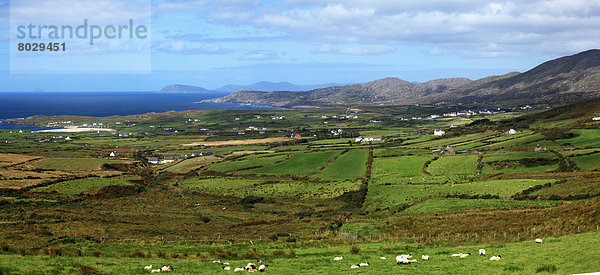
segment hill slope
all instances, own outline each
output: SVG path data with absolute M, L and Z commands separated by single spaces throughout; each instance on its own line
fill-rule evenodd
M 336 106 L 352 104 L 363 105 L 396 105 L 403 104 L 447 102 L 452 103 L 471 103 L 482 102 L 501 105 L 536 104 L 552 104 L 568 102 L 573 102 L 600 95 L 600 50 L 591 50 L 574 55 L 560 58 L 546 62 L 524 73 L 511 73 L 499 76 L 491 76 L 474 81 L 464 78 L 439 79 L 419 84 L 412 83 L 396 78 L 385 78 L 361 84 L 330 87 L 298 93 L 275 92 L 271 93 L 259 92 L 241 92 L 209 101 L 214 102 L 238 102 L 289 107 L 316 106 Z

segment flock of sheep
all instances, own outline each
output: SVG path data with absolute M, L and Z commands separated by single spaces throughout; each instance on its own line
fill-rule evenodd
M 396 263 L 400 265 L 401 264 L 410 264 L 418 261 L 415 259 L 410 259 L 413 257 L 412 254 L 403 254 L 405 255 L 400 255 L 396 257 Z M 455 257 L 464 258 L 471 256 L 471 253 L 465 253 L 459 252 L 461 253 L 451 254 L 451 257 Z M 366 263 L 354 264 L 349 268 L 354 269 L 362 267 L 366 267 L 370 265 L 367 261 Z M 501 260 L 501 255 L 497 255 L 489 258 L 489 261 L 497 261 Z M 430 257 L 429 255 L 422 254 L 421 259 L 425 261 L 429 261 Z M 486 255 L 485 249 L 479 249 L 478 253 L 481 257 Z M 344 259 L 343 255 L 334 258 L 334 261 L 339 261 Z M 540 244 L 544 241 L 538 238 L 534 242 Z M 386 257 L 380 257 L 380 260 L 386 260 Z
M 240 267 L 233 269 L 234 272 L 244 271 L 251 272 L 265 272 L 269 265 L 265 264 L 262 264 L 257 267 L 256 264 L 250 262 L 244 267 Z M 413 257 L 412 254 L 405 254 L 403 255 L 396 256 L 396 263 L 400 265 L 401 264 L 410 264 L 418 261 L 415 259 L 410 259 Z M 174 271 L 172 266 L 164 266 L 159 269 L 153 269 L 152 265 L 143 267 L 146 270 L 151 270 L 151 273 L 170 271 Z M 224 271 L 230 271 L 231 269 L 229 262 L 223 262 L 220 260 L 216 260 L 212 262 L 221 264 Z M 365 262 L 352 265 L 350 268 L 353 269 L 370 266 L 371 263 Z M 455 257 L 464 258 L 471 256 L 471 253 L 461 253 L 452 254 L 451 257 Z M 501 255 L 498 255 L 490 257 L 489 261 L 497 261 L 501 260 Z M 422 254 L 421 259 L 424 261 L 428 261 L 431 259 L 429 255 Z M 479 249 L 478 253 L 481 257 L 486 255 L 485 249 Z M 333 258 L 334 261 L 339 261 L 344 259 L 343 255 Z M 543 243 L 543 240 L 539 238 L 535 239 L 535 243 L 539 244 Z M 386 257 L 380 257 L 379 260 L 386 260 Z M 262 263 L 259 259 L 258 264 Z

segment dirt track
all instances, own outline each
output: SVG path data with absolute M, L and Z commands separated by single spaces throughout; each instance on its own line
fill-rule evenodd
M 256 144 L 269 143 L 289 141 L 293 139 L 285 137 L 278 137 L 276 138 L 253 139 L 245 140 L 238 140 L 216 141 L 212 141 L 196 142 L 189 144 L 183 144 L 183 146 L 220 146 L 241 145 L 245 145 Z

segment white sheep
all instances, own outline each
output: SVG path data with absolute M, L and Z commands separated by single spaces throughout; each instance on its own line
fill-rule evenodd
M 253 263 L 248 263 L 245 268 L 248 272 L 256 272 L 257 270 L 256 265 Z
M 152 265 L 147 265 L 149 266 L 145 266 L 144 269 L 145 270 L 151 270 L 152 269 Z
M 161 269 L 154 269 L 156 270 L 151 270 L 151 273 L 156 273 L 161 272 Z
M 493 256 L 488 260 L 493 261 L 499 261 L 501 259 L 501 255 L 496 255 L 498 256 Z
M 224 271 L 228 271 L 232 268 L 229 266 L 224 266 L 223 269 Z
M 221 260 L 214 260 L 213 263 L 221 263 Z
M 386 260 L 386 257 L 381 257 L 378 259 L 382 260 Z
M 535 241 L 535 243 L 540 244 L 544 243 L 542 242 L 544 241 L 540 238 L 536 238 Z
M 241 267 L 237 267 L 239 268 L 235 268 L 234 271 L 235 272 L 244 271 L 245 269 Z
M 422 255 L 422 260 L 427 261 L 429 260 L 430 256 L 428 255 Z
M 161 269 L 162 272 L 171 271 L 173 271 L 173 267 L 171 266 L 163 266 Z
M 468 254 L 463 254 L 458 257 L 462 258 L 465 258 L 471 255 L 471 253 L 466 253 Z
M 481 255 L 482 256 L 486 254 L 486 253 L 485 249 L 479 249 L 479 255 Z
M 259 266 L 259 269 L 258 267 L 259 272 L 265 272 L 266 270 L 269 266 L 270 265 L 268 265 L 263 264 Z
M 357 265 L 352 265 L 350 268 L 352 269 L 359 268 L 359 266 Z
M 334 260 L 335 261 L 343 260 L 344 259 L 343 256 L 338 256 L 340 257 L 335 257 Z
M 367 261 L 366 263 L 363 263 L 357 264 L 361 267 L 365 267 L 370 265 Z
M 458 253 L 456 254 L 452 254 L 451 257 L 459 257 L 464 254 L 462 253 Z

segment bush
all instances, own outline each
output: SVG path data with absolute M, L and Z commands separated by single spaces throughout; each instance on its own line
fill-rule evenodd
M 352 246 L 350 250 L 350 254 L 353 255 L 359 254 L 360 252 L 360 248 L 356 247 L 357 246 Z
M 94 250 L 92 253 L 94 257 L 98 257 L 102 256 L 102 252 L 98 250 Z
M 241 258 L 244 259 L 258 259 L 260 258 L 260 254 L 257 252 L 255 248 L 254 248 L 250 250 L 241 255 Z
M 279 249 L 275 250 L 272 253 L 273 256 L 288 256 L 289 254 L 283 250 Z
M 146 258 L 146 254 L 143 252 L 136 249 L 136 250 L 133 251 L 129 253 L 124 253 L 123 252 L 122 257 L 137 258 Z
M 555 273 L 557 271 L 557 267 L 554 265 L 549 265 L 543 264 L 545 265 L 542 265 L 536 269 L 536 273 L 546 272 L 549 273 Z

